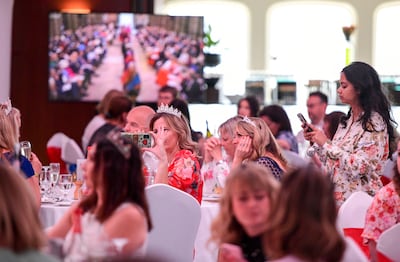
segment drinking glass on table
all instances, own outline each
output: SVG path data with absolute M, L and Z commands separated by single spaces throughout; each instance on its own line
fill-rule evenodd
M 40 174 L 39 175 L 39 184 L 41 191 L 42 199 L 47 196 L 50 183 L 50 174 L 49 176 L 50 167 L 48 166 L 42 166 L 42 169 Z
M 59 176 L 58 183 L 60 188 L 63 193 L 62 201 L 68 201 L 68 194 L 73 185 L 73 178 L 72 174 L 60 174 Z
M 50 170 L 49 169 L 50 174 L 51 192 L 53 198 L 55 198 L 55 194 L 54 190 L 55 186 L 56 185 L 59 178 L 60 170 L 60 164 L 58 163 L 54 163 L 54 162 L 49 164 Z
M 20 144 L 21 155 L 25 156 L 28 160 L 30 159 L 31 155 L 31 143 L 28 141 L 21 141 Z

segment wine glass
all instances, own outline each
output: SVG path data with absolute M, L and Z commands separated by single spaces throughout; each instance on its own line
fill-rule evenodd
M 46 197 L 47 192 L 49 188 L 50 180 L 49 173 L 50 167 L 48 166 L 42 166 L 42 169 L 40 174 L 39 175 L 39 184 L 41 191 L 42 198 Z
M 25 156 L 28 159 L 30 159 L 31 155 L 31 143 L 28 141 L 21 141 L 20 144 L 21 155 Z
M 145 177 L 146 186 L 153 184 L 154 184 L 155 176 L 156 172 L 157 174 L 157 169 L 159 160 L 156 155 L 148 151 L 144 151 L 142 156 L 144 164 L 146 167 L 148 173 Z
M 56 185 L 59 178 L 60 170 L 60 164 L 58 163 L 54 163 L 54 162 L 49 164 L 50 170 L 49 169 L 50 175 L 51 191 L 52 196 L 55 197 L 55 193 L 54 191 L 55 185 Z
M 68 194 L 73 185 L 73 178 L 72 174 L 60 174 L 59 176 L 58 183 L 62 192 L 63 192 L 63 196 L 62 200 L 67 202 L 68 198 Z

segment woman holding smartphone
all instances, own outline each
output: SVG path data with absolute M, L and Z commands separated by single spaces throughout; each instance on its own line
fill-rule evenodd
M 389 102 L 382 90 L 381 82 L 377 73 L 370 65 L 362 62 L 353 62 L 342 70 L 340 77 L 340 86 L 337 91 L 342 102 L 350 106 L 348 114 L 341 120 L 336 133 L 332 140 L 328 139 L 322 130 L 317 129 L 311 124 L 303 125 L 305 138 L 319 146 L 318 155 L 328 174 L 332 179 L 335 185 L 335 197 L 338 207 L 354 192 L 363 190 L 372 196 L 382 187 L 380 177 L 383 172 L 384 161 L 392 154 L 393 149 L 389 146 L 394 140 L 394 128 L 391 124 L 395 123 L 391 115 Z M 309 126 L 313 131 L 307 131 Z

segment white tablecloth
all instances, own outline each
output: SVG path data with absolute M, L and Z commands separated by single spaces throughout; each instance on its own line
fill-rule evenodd
M 203 200 L 201 204 L 201 218 L 199 227 L 197 235 L 195 242 L 195 257 L 194 261 L 196 262 L 217 261 L 218 251 L 217 246 L 212 242 L 208 242 L 210 235 L 210 227 L 213 220 L 219 212 L 219 206 L 218 202 L 205 201 Z
M 43 204 L 42 202 L 40 209 L 39 216 L 42 223 L 43 228 L 47 228 L 53 226 L 63 215 L 69 208 L 71 206 L 59 206 L 55 204 Z

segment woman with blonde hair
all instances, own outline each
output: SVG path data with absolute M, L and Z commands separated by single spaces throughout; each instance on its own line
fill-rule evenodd
M 248 162 L 233 169 L 227 179 L 226 184 L 220 202 L 220 210 L 211 227 L 211 236 L 210 241 L 216 242 L 219 248 L 219 262 L 232 261 L 265 261 L 267 257 L 262 248 L 262 235 L 266 228 L 266 221 L 270 212 L 270 206 L 275 202 L 277 193 L 279 188 L 279 184 L 274 178 L 269 170 L 255 163 Z
M 267 227 L 264 236 L 264 243 L 265 249 L 271 259 L 278 259 L 275 261 L 288 262 L 317 261 L 333 262 L 341 261 L 346 247 L 345 242 L 336 227 L 336 220 L 337 216 L 336 205 L 333 195 L 334 185 L 329 179 L 319 168 L 312 164 L 306 166 L 294 169 L 286 174 L 282 181 L 281 188 L 278 194 L 277 199 L 273 204 L 269 214 L 270 215 L 266 223 Z
M 46 236 L 42 230 L 42 226 L 39 219 L 37 205 L 36 205 L 31 191 L 25 182 L 23 176 L 11 167 L 8 163 L 0 161 L 0 237 L 0 261 L 41 261 L 45 262 L 50 261 L 56 261 L 55 259 L 39 252 L 46 244 Z
M 201 168 L 201 173 L 204 179 L 204 186 L 203 195 L 219 194 L 224 185 L 225 180 L 229 173 L 236 147 L 236 146 L 233 142 L 237 122 L 243 119 L 241 116 L 235 116 L 227 120 L 219 126 L 218 131 L 219 137 L 212 136 L 206 140 L 205 145 L 203 164 Z
M 168 184 L 190 194 L 194 197 L 201 203 L 202 198 L 203 182 L 200 173 L 200 166 L 197 153 L 198 149 L 197 143 L 191 139 L 191 134 L 188 122 L 184 115 L 178 110 L 172 107 L 161 105 L 153 117 L 150 122 L 150 128 L 153 132 L 156 144 L 153 148 L 144 149 L 155 154 L 159 160 L 157 170 L 155 177 L 155 183 L 161 183 Z
M 287 164 L 286 160 L 282 154 L 281 149 L 267 125 L 262 119 L 256 117 L 250 118 L 245 117 L 245 118 L 237 123 L 235 138 L 233 142 L 236 146 L 235 154 L 232 165 L 234 167 L 238 166 L 244 161 L 254 161 L 270 169 L 270 170 L 277 180 L 281 180 L 283 174 L 287 168 Z
M 28 159 L 20 154 L 19 152 L 15 152 L 15 150 L 19 150 L 19 131 L 21 122 L 19 110 L 11 106 L 10 99 L 7 102 L 0 105 L 0 159 L 7 161 L 14 165 L 17 164 L 19 169 L 25 174 L 26 179 L 33 191 L 38 204 L 40 206 L 40 190 L 38 180 L 34 173 L 39 174 L 41 168 L 41 164 L 39 160 L 35 154 L 31 152 L 31 159 Z

